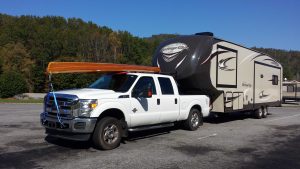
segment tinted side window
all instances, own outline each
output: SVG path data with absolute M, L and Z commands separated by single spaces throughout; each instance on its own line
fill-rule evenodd
M 272 75 L 272 85 L 278 85 L 278 76 L 276 75 Z
M 134 93 L 134 95 L 140 96 L 145 89 L 152 89 L 152 94 L 155 95 L 156 95 L 156 90 L 154 81 L 152 77 L 141 77 L 136 84 L 132 92 Z
M 164 95 L 173 95 L 174 93 L 172 84 L 169 78 L 158 77 L 158 79 L 163 96 Z
M 287 88 L 287 92 L 295 92 L 294 87 L 293 85 L 288 85 Z

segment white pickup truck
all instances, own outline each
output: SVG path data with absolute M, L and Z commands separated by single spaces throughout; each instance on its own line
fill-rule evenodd
M 144 73 L 111 73 L 102 75 L 101 77 L 87 88 L 71 90 L 58 91 L 54 93 L 50 92 L 45 96 L 44 111 L 40 116 L 42 125 L 46 128 L 46 133 L 53 136 L 65 139 L 83 141 L 91 139 L 97 148 L 106 150 L 115 148 L 120 145 L 121 138 L 127 136 L 128 131 L 136 131 L 168 126 L 172 125 L 176 122 L 183 122 L 184 127 L 189 130 L 196 130 L 203 122 L 203 118 L 209 115 L 210 108 L 209 105 L 210 102 L 208 97 L 204 95 L 180 95 L 175 81 L 172 76 L 158 74 Z

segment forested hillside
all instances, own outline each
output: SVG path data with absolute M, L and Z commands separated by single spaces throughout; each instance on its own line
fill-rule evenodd
M 123 63 L 145 65 L 150 65 L 153 52 L 158 44 L 165 39 L 173 37 L 178 35 L 155 35 L 149 38 L 142 38 L 136 37 L 125 31 L 113 31 L 109 28 L 97 25 L 91 22 L 85 22 L 81 19 L 73 18 L 66 19 L 62 17 L 49 16 L 47 17 L 23 16 L 18 17 L 0 14 L 0 97 L 10 97 L 15 92 L 19 93 L 24 92 L 46 92 L 48 89 L 47 82 L 47 78 L 44 73 L 49 61 L 81 61 L 102 62 Z M 287 51 L 272 49 L 255 48 L 271 55 L 272 55 L 284 65 L 285 71 L 285 76 L 289 78 L 296 78 L 297 72 L 300 79 L 299 74 L 300 52 L 296 51 Z M 89 83 L 95 79 L 98 75 L 86 74 L 73 74 L 69 75 L 56 75 L 55 89 L 80 87 Z M 12 90 L 12 93 L 7 92 Z
M 147 65 L 151 64 L 151 56 L 157 43 L 155 39 L 151 40 L 146 40 L 141 38 L 135 37 L 128 32 L 124 31 L 115 32 L 108 28 L 99 26 L 91 22 L 85 22 L 80 19 L 73 18 L 67 19 L 60 17 L 55 17 L 51 16 L 47 17 L 26 16 L 16 17 L 0 14 L 0 74 L 8 74 L 7 78 L 0 77 L 0 86 L 6 86 L 8 78 L 12 74 L 21 74 L 26 82 L 25 88 L 30 92 L 44 92 L 47 90 L 46 79 L 44 72 L 49 61 L 80 61 L 103 62 L 123 63 Z M 62 78 L 58 76 L 57 79 L 61 79 L 55 88 L 74 87 L 79 87 L 95 79 L 92 78 L 81 78 L 81 76 L 87 77 L 87 75 L 67 75 Z M 6 88 L 0 91 L 2 94 Z

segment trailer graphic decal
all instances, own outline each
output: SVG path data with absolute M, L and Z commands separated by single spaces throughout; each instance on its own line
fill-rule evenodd
M 261 99 L 270 95 L 266 94 L 264 94 L 264 90 L 260 92 L 259 95 L 260 100 Z
M 160 51 L 163 55 L 163 59 L 167 62 L 170 62 L 175 59 L 178 55 L 180 53 L 184 50 L 188 50 L 189 48 L 186 44 L 182 43 L 174 43 L 170 44 L 162 48 Z
M 264 61 L 271 61 L 271 64 L 273 64 L 277 66 L 279 66 L 278 62 L 274 61 L 276 60 L 270 59 L 264 59 Z
M 262 54 L 258 54 L 258 55 L 252 58 L 251 61 L 259 57 L 264 56 L 266 55 Z
M 225 64 L 230 60 L 236 58 L 234 57 L 228 57 L 230 58 L 222 59 L 219 61 L 219 65 L 218 65 L 221 70 L 228 71 L 232 71 L 236 69 L 230 69 L 226 68 L 229 67 Z
M 206 63 L 207 62 L 211 60 L 218 55 L 221 55 L 219 54 L 230 52 L 228 51 L 217 51 L 213 53 L 208 57 L 208 58 L 201 63 L 201 65 Z
M 187 55 L 176 65 L 175 69 L 177 69 L 185 59 L 187 56 Z

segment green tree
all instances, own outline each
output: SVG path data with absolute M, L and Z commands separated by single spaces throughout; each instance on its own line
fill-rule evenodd
M 17 94 L 21 94 L 22 93 L 27 92 L 28 88 L 27 89 L 27 84 L 23 76 L 19 73 L 11 71 L 7 72 L 4 72 L 4 73 L 0 75 L 0 97 L 2 98 L 6 98 L 11 97 Z
M 3 61 L 1 57 L 0 58 L 0 75 L 1 75 L 3 71 L 2 66 L 3 68 Z
M 5 45 L 6 46 L 0 48 L 0 59 L 2 62 L 2 71 L 5 72 L 13 71 L 21 73 L 24 77 L 30 92 L 34 91 L 33 90 L 32 85 L 33 87 L 32 76 L 31 74 L 33 62 L 30 58 L 30 56 L 23 44 L 19 43 L 9 43 Z
M 287 78 L 289 80 L 293 80 L 294 77 L 290 68 L 291 67 L 283 67 L 283 78 Z
M 53 74 L 52 77 L 52 82 L 54 90 L 71 89 L 87 87 L 98 78 L 100 77 L 100 75 L 99 73 L 91 74 L 83 74 L 75 73 L 73 74 Z
M 119 50 L 121 46 L 121 43 L 120 38 L 119 40 L 116 32 L 111 32 L 109 35 L 108 39 L 110 47 L 112 51 L 113 61 L 115 62 L 117 61 L 117 57 L 118 59 L 120 56 L 118 57 L 118 53 L 117 50 Z

